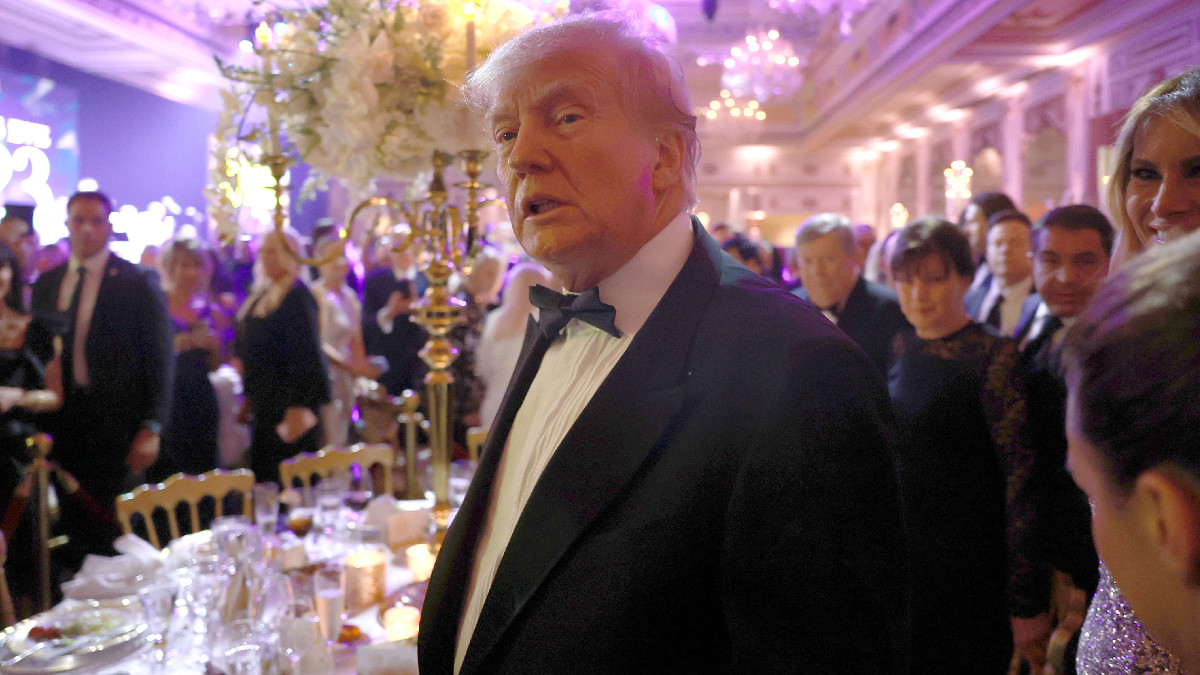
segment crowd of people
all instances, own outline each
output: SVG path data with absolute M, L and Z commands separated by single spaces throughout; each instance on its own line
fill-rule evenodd
M 1001 193 L 974 194 L 956 222 L 924 216 L 879 239 L 841 214 L 817 214 L 799 225 L 790 261 L 721 225 L 710 234 L 691 216 L 699 144 L 679 69 L 632 25 L 602 13 L 538 27 L 502 46 L 471 75 L 464 90 L 488 121 L 515 236 L 529 258 L 519 262 L 488 250 L 456 285 L 465 321 L 454 329 L 457 438 L 470 426 L 490 427 L 478 471 L 446 538 L 426 594 L 419 643 L 421 672 L 667 672 L 1040 673 L 1048 661 L 1090 673 L 1200 671 L 1200 233 L 1200 161 L 1200 68 L 1167 80 L 1138 100 L 1120 132 L 1106 215 L 1091 205 L 1065 204 L 1033 220 Z M 411 314 L 428 285 L 408 249 L 382 241 L 361 275 L 348 269 L 336 231 L 267 233 L 254 247 L 226 255 L 188 237 L 166 242 L 153 272 L 109 253 L 111 201 L 99 192 L 80 192 L 68 201 L 69 259 L 39 271 L 12 220 L 0 222 L 0 400 L 6 456 L 4 533 L 15 546 L 30 546 L 28 435 L 40 429 L 54 434 L 53 465 L 66 520 L 88 523 L 68 533 L 80 553 L 109 550 L 113 498 L 140 482 L 216 468 L 222 404 L 209 375 L 224 363 L 235 363 L 245 387 L 239 418 L 252 427 L 243 460 L 260 480 L 276 480 L 281 459 L 352 439 L 356 378 L 376 379 L 392 393 L 421 388 L 425 334 Z M 307 271 L 297 253 L 322 260 Z
M 279 461 L 329 445 L 346 445 L 358 438 L 354 412 L 359 377 L 381 381 L 389 394 L 422 389 L 426 368 L 418 354 L 426 340 L 424 330 L 412 322 L 412 308 L 426 288 L 409 251 L 397 251 L 387 242 L 374 247 L 381 260 L 366 261 L 365 274 L 352 274 L 335 227 L 321 227 L 306 239 L 285 228 L 223 250 L 191 236 L 176 237 L 145 253 L 137 266 L 109 251 L 111 200 L 101 192 L 78 192 L 68 200 L 68 259 L 38 272 L 40 254 L 27 221 L 13 214 L 0 225 L 0 395 L 3 416 L 5 536 L 12 545 L 7 568 L 24 614 L 34 607 L 38 550 L 30 501 L 34 458 L 26 441 L 40 431 L 53 435 L 50 468 L 61 509 L 58 525 L 69 544 L 56 551 L 52 562 L 57 580 L 75 571 L 87 553 L 113 554 L 111 544 L 119 533 L 113 509 L 117 496 L 141 484 L 159 482 L 177 473 L 198 474 L 217 468 L 250 467 L 259 481 L 278 480 Z M 487 425 L 480 412 L 487 383 L 502 392 L 521 344 L 511 341 L 512 327 L 505 324 L 494 337 L 482 338 L 489 309 L 497 308 L 507 262 L 493 249 L 485 248 L 471 273 L 453 283 L 467 310 L 452 338 L 461 355 L 455 367 L 456 417 L 468 426 Z M 527 261 L 511 274 L 527 287 L 529 274 L 546 274 L 543 268 Z M 221 385 L 227 368 L 236 369 L 242 396 Z M 223 426 L 248 426 L 247 434 L 222 434 Z M 309 256 L 321 262 L 310 269 L 300 262 Z M 461 445 L 467 429 L 464 425 L 455 436 Z

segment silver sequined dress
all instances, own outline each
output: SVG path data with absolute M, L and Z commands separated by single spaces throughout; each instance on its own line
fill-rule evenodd
M 1177 659 L 1160 647 L 1147 635 L 1105 567 L 1101 563 L 1099 585 L 1081 630 L 1076 661 L 1076 671 L 1081 675 L 1121 675 L 1151 673 L 1163 673 L 1182 675 L 1183 671 Z

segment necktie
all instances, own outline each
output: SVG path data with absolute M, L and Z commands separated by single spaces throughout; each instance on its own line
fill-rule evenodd
M 71 381 L 77 384 L 82 380 L 86 380 L 86 368 L 83 361 L 83 346 L 77 338 L 76 326 L 82 292 L 84 284 L 85 269 L 82 265 L 77 268 L 77 280 L 71 296 L 70 303 L 67 310 L 67 322 L 68 330 L 63 351 L 63 374 L 71 376 Z
M 530 288 L 529 296 L 532 304 L 540 309 L 538 324 L 542 334 L 552 341 L 573 317 L 603 330 L 613 336 L 618 338 L 622 335 L 615 325 L 615 308 L 600 300 L 598 291 L 595 287 L 581 294 L 575 295 L 565 295 L 539 285 Z
M 1004 303 L 1004 297 L 1002 294 L 997 296 L 996 301 L 983 323 L 997 329 L 1000 329 L 1002 321 L 1002 307 Z

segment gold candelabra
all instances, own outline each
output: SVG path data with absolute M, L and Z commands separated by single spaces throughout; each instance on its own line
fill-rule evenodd
M 450 387 L 455 380 L 449 369 L 459 354 L 448 339 L 449 332 L 460 320 L 465 303 L 452 295 L 449 289 L 449 281 L 455 273 L 470 274 L 478 248 L 478 193 L 482 185 L 479 178 L 486 153 L 477 149 L 459 152 L 467 181 L 455 185 L 467 191 L 465 220 L 456 206 L 450 204 L 443 172 L 453 156 L 436 150 L 431 157 L 434 172 L 423 207 L 418 203 L 406 205 L 386 197 L 374 197 L 366 200 L 355 208 L 346 226 L 347 231 L 362 210 L 369 207 L 390 205 L 402 211 L 410 226 L 409 233 L 392 248 L 399 251 L 418 249 L 417 263 L 430 284 L 425 296 L 413 308 L 413 320 L 428 332 L 429 339 L 419 355 L 430 368 L 425 380 L 435 502 L 434 509 L 435 533 L 432 547 L 435 553 L 440 546 L 449 523 L 451 506 L 449 496 L 451 424 Z M 409 457 L 409 478 L 413 479 L 413 457 Z

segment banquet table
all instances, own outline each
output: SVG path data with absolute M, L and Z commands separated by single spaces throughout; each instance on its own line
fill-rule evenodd
M 344 623 L 357 626 L 364 638 L 355 645 L 323 645 L 308 652 L 299 664 L 302 675 L 335 673 L 339 675 L 394 675 L 417 674 L 415 638 L 390 643 L 381 620 L 381 604 L 374 604 L 347 614 Z M 166 644 L 170 658 L 158 672 L 153 670 L 154 643 L 148 631 L 121 648 L 120 654 L 112 653 L 100 663 L 69 670 L 86 675 L 148 675 L 153 672 L 176 674 L 205 673 L 204 664 L 197 659 L 201 639 L 189 631 L 197 620 L 181 599 L 176 601 Z M 77 598 L 105 596 L 103 600 L 85 600 L 68 598 L 50 611 L 61 614 L 87 605 L 120 606 L 126 611 L 141 610 L 135 582 L 121 598 L 119 589 L 89 596 L 90 588 L 71 588 Z M 391 598 L 395 593 L 413 582 L 414 572 L 408 567 L 404 546 L 390 556 L 385 571 L 385 598 Z M 346 550 L 331 557 L 328 549 L 322 552 L 318 534 L 314 532 L 304 538 L 303 565 L 292 564 L 292 568 L 332 562 L 344 565 Z M 33 672 L 31 662 L 7 667 L 0 665 L 0 674 Z M 165 565 L 169 567 L 172 551 L 170 546 L 161 553 Z M 172 542 L 173 547 L 190 537 L 211 536 L 208 531 Z M 133 547 L 140 551 L 144 542 L 138 539 Z M 371 651 L 370 658 L 360 658 L 360 652 Z M 277 671 L 264 667 L 264 675 Z M 125 539 L 126 551 L 133 541 Z M 275 634 L 275 643 L 281 644 L 280 636 Z M 37 623 L 38 616 L 28 621 Z M 67 582 L 64 591 L 73 583 Z

